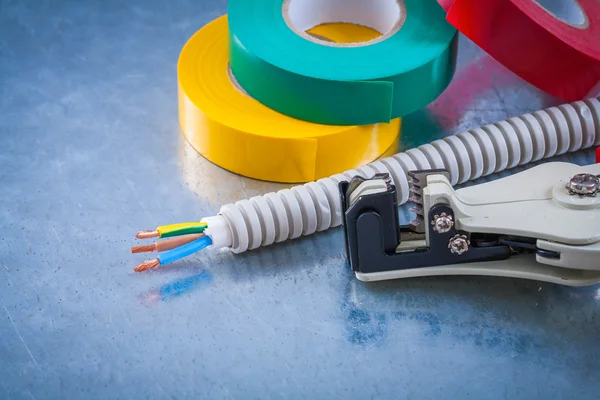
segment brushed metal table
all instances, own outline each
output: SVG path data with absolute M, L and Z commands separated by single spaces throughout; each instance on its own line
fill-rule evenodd
M 225 0 L 121 1 L 86 2 L 71 0 L 0 0 L 0 319 L 0 399 L 86 398 L 420 398 L 508 398 L 596 398 L 600 389 L 600 287 L 571 288 L 530 281 L 484 277 L 445 277 L 366 284 L 355 280 L 346 262 L 341 229 L 236 256 L 226 251 L 205 251 L 174 264 L 140 275 L 131 268 L 146 257 L 129 254 L 136 230 L 215 214 L 222 204 L 284 187 L 235 176 L 202 159 L 182 138 L 177 121 L 176 63 L 181 46 L 198 28 L 227 10 Z M 402 143 L 404 149 L 448 135 L 558 103 L 520 80 L 461 36 L 457 76 L 443 95 L 427 108 L 405 118 Z M 582 164 L 593 162 L 591 150 L 560 158 Z

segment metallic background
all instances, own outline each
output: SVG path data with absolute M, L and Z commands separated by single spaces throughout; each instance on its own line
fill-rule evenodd
M 0 307 L 0 399 L 49 398 L 421 398 L 597 398 L 600 387 L 600 287 L 571 288 L 529 281 L 484 277 L 445 277 L 366 284 L 355 280 L 345 260 L 341 229 L 236 256 L 226 251 L 205 251 L 170 266 L 143 274 L 134 274 L 131 267 L 146 257 L 128 254 L 136 230 L 215 214 L 221 204 L 278 189 L 280 185 L 249 180 L 226 172 L 196 155 L 180 134 L 177 120 L 176 63 L 182 44 L 201 26 L 226 11 L 225 0 L 121 1 L 29 0 L 0 0 Z M 510 73 L 466 39 L 461 37 L 457 75 L 451 85 L 435 103 L 404 119 L 403 148 L 557 103 Z M 561 158 L 584 164 L 594 161 L 591 151 Z

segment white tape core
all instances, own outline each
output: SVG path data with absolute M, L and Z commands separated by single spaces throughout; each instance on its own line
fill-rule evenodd
M 285 22 L 298 35 L 310 41 L 333 47 L 356 47 L 370 45 L 385 40 L 400 30 L 406 18 L 406 8 L 403 0 L 285 0 L 282 9 Z M 335 43 L 312 36 L 306 33 L 310 29 L 326 23 L 350 23 L 371 28 L 383 35 L 368 41 L 356 43 Z
M 532 0 L 548 13 L 558 20 L 573 27 L 584 29 L 589 28 L 589 22 L 585 12 L 577 0 Z

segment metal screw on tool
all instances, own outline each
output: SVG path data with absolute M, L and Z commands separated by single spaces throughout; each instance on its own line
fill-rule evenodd
M 460 255 L 464 253 L 469 250 L 470 241 L 468 239 L 466 235 L 457 234 L 452 238 L 450 239 L 448 247 L 452 253 Z
M 433 225 L 433 229 L 440 234 L 445 233 L 450 231 L 454 225 L 453 219 L 451 215 L 447 215 L 445 212 L 440 215 L 435 215 L 431 223 Z
M 566 187 L 571 195 L 588 196 L 595 196 L 600 190 L 600 177 L 590 174 L 577 174 L 567 183 Z

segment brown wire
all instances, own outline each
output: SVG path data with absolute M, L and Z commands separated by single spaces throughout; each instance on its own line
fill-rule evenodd
M 133 253 L 152 252 L 156 251 L 160 252 L 170 250 L 181 246 L 191 242 L 205 236 L 205 234 L 193 234 L 177 237 L 156 242 L 153 244 L 149 245 L 133 246 L 130 251 Z

